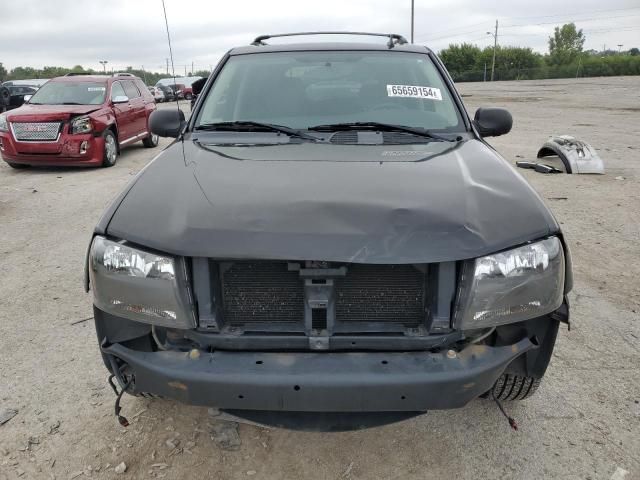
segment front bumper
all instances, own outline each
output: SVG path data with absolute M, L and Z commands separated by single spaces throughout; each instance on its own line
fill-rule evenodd
M 189 352 L 167 351 L 149 352 L 133 350 L 120 343 L 102 344 L 102 353 L 119 365 L 120 371 L 133 380 L 131 393 L 150 393 L 195 405 L 212 406 L 225 409 L 313 412 L 370 412 L 421 411 L 462 407 L 475 398 L 489 390 L 510 363 L 538 345 L 525 336 L 520 341 L 504 346 L 468 345 L 453 356 L 445 350 L 439 353 L 421 352 L 372 352 L 276 353 L 216 351 L 209 353 L 199 350 Z
M 0 153 L 3 160 L 10 163 L 31 165 L 50 166 L 98 166 L 102 164 L 104 148 L 104 140 L 102 136 L 95 136 L 91 134 L 81 134 L 71 135 L 63 132 L 57 142 L 16 142 L 9 132 L 0 132 Z M 84 142 L 84 153 L 80 153 Z

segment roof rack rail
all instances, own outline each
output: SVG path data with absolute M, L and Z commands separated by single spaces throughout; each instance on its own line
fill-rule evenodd
M 94 76 L 98 75 L 102 76 L 102 74 L 98 74 L 87 72 L 70 72 L 64 75 L 65 77 L 78 76 Z
M 399 34 L 387 33 L 352 32 L 350 31 L 314 31 L 312 32 L 300 32 L 280 34 L 262 35 L 255 38 L 251 45 L 258 46 L 266 45 L 265 40 L 278 37 L 302 36 L 319 35 L 355 35 L 370 36 L 387 37 L 389 40 L 387 46 L 392 49 L 397 44 L 408 44 L 406 38 Z

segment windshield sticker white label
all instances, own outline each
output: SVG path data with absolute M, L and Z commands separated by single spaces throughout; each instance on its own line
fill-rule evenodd
M 87 87 L 87 89 L 89 92 L 98 91 L 105 91 L 106 89 L 106 87 Z
M 432 87 L 403 85 L 387 85 L 387 92 L 389 97 L 418 98 L 442 101 L 442 98 L 440 89 Z

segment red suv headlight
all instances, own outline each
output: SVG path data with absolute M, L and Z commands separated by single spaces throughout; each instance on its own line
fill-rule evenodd
M 82 134 L 92 132 L 93 128 L 91 120 L 88 116 L 82 116 L 84 117 L 78 117 L 71 122 L 70 134 Z

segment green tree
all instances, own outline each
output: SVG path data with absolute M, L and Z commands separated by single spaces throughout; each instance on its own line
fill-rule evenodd
M 633 47 L 628 51 L 629 55 L 634 56 L 640 56 L 640 49 L 636 48 L 638 47 Z M 1 67 L 1 63 L 0 65 Z
M 549 55 L 548 60 L 551 65 L 563 65 L 570 64 L 578 58 L 583 50 L 585 39 L 584 35 L 581 29 L 577 30 L 574 23 L 563 24 L 562 27 L 555 27 L 553 36 L 549 38 L 548 42 L 549 46 Z
M 8 75 L 8 73 L 2 62 L 0 62 L 0 82 L 4 82 Z
M 536 73 L 536 70 L 543 66 L 542 56 L 536 53 L 530 48 L 506 46 L 497 46 L 496 55 L 495 80 L 509 80 L 533 78 Z M 478 65 L 483 68 L 486 64 L 489 72 L 490 71 L 493 55 L 493 45 L 483 49 L 478 60 Z
M 466 43 L 459 44 L 452 44 L 438 53 L 440 57 L 449 72 L 456 81 L 477 80 L 478 70 L 478 62 L 481 52 L 478 46 Z
M 15 80 L 35 78 L 39 77 L 37 70 L 31 67 L 17 67 L 12 69 L 9 76 L 10 79 Z

